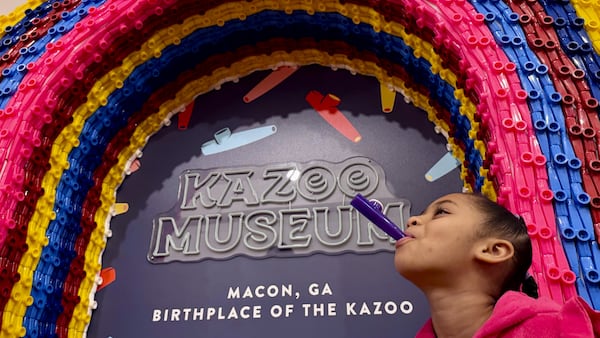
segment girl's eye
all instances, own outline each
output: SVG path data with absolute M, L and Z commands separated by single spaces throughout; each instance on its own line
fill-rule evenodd
M 443 214 L 448 214 L 448 213 L 445 209 L 441 208 L 437 208 L 434 213 L 435 216 Z

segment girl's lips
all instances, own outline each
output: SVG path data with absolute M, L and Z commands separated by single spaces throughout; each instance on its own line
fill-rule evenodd
M 396 241 L 395 246 L 397 248 L 401 246 L 405 243 L 409 241 L 414 240 L 414 238 L 409 236 L 406 236 Z

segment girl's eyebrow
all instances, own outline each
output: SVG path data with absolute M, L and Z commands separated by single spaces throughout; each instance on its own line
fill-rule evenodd
M 427 212 L 430 208 L 438 207 L 441 205 L 448 203 L 456 205 L 458 204 L 452 200 L 448 199 L 444 199 L 433 203 L 431 204 L 419 214 L 417 215 L 422 215 Z

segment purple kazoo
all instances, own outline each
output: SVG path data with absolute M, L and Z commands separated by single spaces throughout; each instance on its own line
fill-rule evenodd
M 407 236 L 400 228 L 383 214 L 381 207 L 377 202 L 372 202 L 368 200 L 360 194 L 357 194 L 352 200 L 350 204 L 368 219 L 396 241 Z

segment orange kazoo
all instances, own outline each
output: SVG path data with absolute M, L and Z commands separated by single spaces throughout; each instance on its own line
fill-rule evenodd
M 266 93 L 282 82 L 294 73 L 298 68 L 297 66 L 281 66 L 272 72 L 267 76 L 247 93 L 243 98 L 244 102 L 249 103 Z
M 95 291 L 99 291 L 105 287 L 113 283 L 116 279 L 116 271 L 113 267 L 109 267 L 101 270 L 100 275 L 102 282 L 97 286 L 97 290 Z
M 337 96 L 330 94 L 324 95 L 314 89 L 308 93 L 305 100 L 317 111 L 322 118 L 348 139 L 354 142 L 359 142 L 362 138 L 362 137 L 352 124 L 337 107 L 341 101 Z

